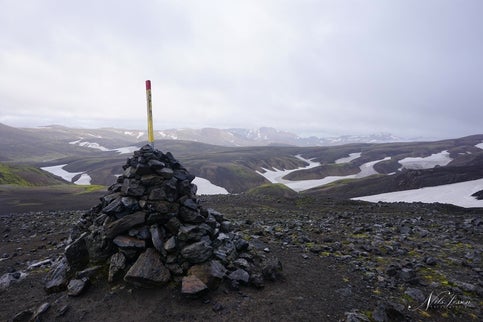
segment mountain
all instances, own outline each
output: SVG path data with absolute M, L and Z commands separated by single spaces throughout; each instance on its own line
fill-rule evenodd
M 299 138 L 293 134 L 269 128 L 256 130 L 234 129 L 229 130 L 211 129 L 162 131 L 164 139 L 159 139 L 161 132 L 157 132 L 155 147 L 164 152 L 170 152 L 194 175 L 201 194 L 205 191 L 216 191 L 220 193 L 242 193 L 266 184 L 281 184 L 297 192 L 304 194 L 330 196 L 336 198 L 355 198 L 384 193 L 474 181 L 483 179 L 483 134 L 440 141 L 378 143 L 387 139 L 398 139 L 385 134 L 368 137 L 372 142 L 322 146 L 299 146 L 295 144 Z M 123 172 L 122 165 L 132 153 L 146 143 L 144 132 L 109 128 L 99 129 L 73 129 L 55 125 L 41 128 L 16 128 L 0 125 L 0 166 L 0 177 L 5 178 L 29 169 L 28 180 L 36 183 L 54 184 L 60 180 L 68 183 L 91 184 L 108 186 L 117 181 L 117 176 Z M 346 136 L 336 142 L 363 141 L 363 137 Z M 35 169 L 51 178 L 54 174 L 57 181 L 53 182 L 37 176 Z M 212 144 L 186 139 L 200 136 Z M 228 141 L 225 146 L 213 144 Z M 16 184 L 5 179 L 1 183 Z M 9 169 L 2 177 L 2 169 Z M 483 187 L 471 192 L 477 194 Z
M 336 137 L 319 138 L 314 136 L 310 137 L 302 137 L 293 133 L 268 127 L 263 127 L 255 129 L 231 128 L 227 129 L 208 128 L 196 129 L 187 128 L 158 130 L 154 132 L 155 140 L 173 140 L 190 141 L 223 146 L 262 146 L 277 145 L 282 146 L 286 145 L 293 146 L 325 146 L 340 145 L 352 143 L 376 143 L 399 142 L 404 140 L 388 133 L 382 133 L 363 136 L 348 135 Z M 67 139 L 88 145 L 92 142 L 107 146 L 118 144 L 128 145 L 147 141 L 147 131 L 110 128 L 86 129 L 70 128 L 58 125 L 51 125 L 42 127 L 14 129 L 18 131 L 23 131 L 23 135 L 27 135 L 55 139 Z M 11 128 L 5 125 L 1 127 Z
M 185 140 L 200 142 L 225 146 L 255 146 L 282 145 L 299 146 L 325 146 L 340 145 L 352 143 L 374 143 L 397 142 L 402 141 L 402 139 L 387 133 L 383 133 L 364 136 L 351 136 L 347 135 L 338 137 L 320 138 L 314 136 L 310 137 L 301 137 L 291 132 L 283 131 L 268 127 L 263 127 L 256 129 L 245 129 L 241 128 L 219 129 L 210 128 L 196 129 L 171 129 L 156 132 L 156 136 L 164 139 Z

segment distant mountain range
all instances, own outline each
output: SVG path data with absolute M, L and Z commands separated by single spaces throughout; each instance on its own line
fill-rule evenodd
M 185 128 L 177 129 L 169 129 L 154 131 L 155 139 L 182 140 L 224 146 L 268 146 L 272 145 L 305 146 L 327 146 L 340 145 L 352 143 L 377 143 L 400 142 L 404 140 L 388 133 L 382 133 L 367 135 L 346 135 L 342 136 L 321 138 L 313 136 L 309 137 L 302 137 L 290 132 L 280 130 L 268 127 L 262 127 L 255 129 L 232 128 L 228 129 L 209 128 L 195 129 Z M 36 136 L 57 135 L 61 137 L 77 138 L 86 142 L 95 139 L 101 139 L 106 142 L 111 141 L 130 143 L 135 143 L 147 141 L 147 131 L 110 128 L 90 129 L 70 128 L 58 125 L 52 125 L 50 126 L 17 129 L 23 130 Z M 0 123 L 0 133 L 9 127 L 11 132 L 15 129 Z
M 162 138 L 187 140 L 225 146 L 256 146 L 279 145 L 306 146 L 329 146 L 353 143 L 377 143 L 398 142 L 403 140 L 388 133 L 382 133 L 363 136 L 349 135 L 335 137 L 321 138 L 313 136 L 309 137 L 301 137 L 291 132 L 283 131 L 268 127 L 262 127 L 257 129 L 245 129 L 241 128 L 221 129 L 210 128 L 196 129 L 169 129 L 156 132 L 156 134 Z
M 208 189 L 222 193 L 242 193 L 267 184 L 283 185 L 297 192 L 341 198 L 353 198 L 384 193 L 473 181 L 471 191 L 481 194 L 483 187 L 478 188 L 483 177 L 483 134 L 446 140 L 419 142 L 400 142 L 399 138 L 386 134 L 370 136 L 345 136 L 330 139 L 312 138 L 301 138 L 294 134 L 270 128 L 262 128 L 255 130 L 206 128 L 197 130 L 185 129 L 156 131 L 155 147 L 164 152 L 170 152 L 195 176 L 202 194 L 206 185 L 211 185 Z M 32 185 L 73 184 L 92 184 L 109 186 L 115 182 L 126 159 L 147 142 L 146 132 L 141 131 L 107 128 L 99 129 L 74 129 L 56 125 L 36 128 L 16 128 L 0 124 L 0 184 Z M 471 201 L 475 197 L 465 196 Z

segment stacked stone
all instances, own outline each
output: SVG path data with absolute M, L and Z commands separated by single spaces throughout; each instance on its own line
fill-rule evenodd
M 172 281 L 181 281 L 181 292 L 190 295 L 216 288 L 224 278 L 235 289 L 240 284 L 249 284 L 262 288 L 265 279 L 273 280 L 281 269 L 281 263 L 276 259 L 268 259 L 265 254 L 260 253 L 237 233 L 233 231 L 233 224 L 216 211 L 203 208 L 196 197 L 196 185 L 192 184 L 193 177 L 169 152 L 165 154 L 147 144 L 132 156 L 123 167 L 124 172 L 109 189 L 99 205 L 84 215 L 74 227 L 64 257 L 52 270 L 45 287 L 48 292 L 60 291 L 75 284 L 79 290 L 93 273 L 108 265 L 108 282 L 121 280 L 139 286 L 160 286 Z

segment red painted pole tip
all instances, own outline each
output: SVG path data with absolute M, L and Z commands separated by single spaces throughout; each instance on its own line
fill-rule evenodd
M 150 80 L 146 80 L 146 90 L 151 90 L 151 81 Z

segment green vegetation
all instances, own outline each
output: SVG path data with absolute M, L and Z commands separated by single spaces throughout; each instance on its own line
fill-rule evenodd
M 295 197 L 298 193 L 294 191 L 286 186 L 282 184 L 275 184 L 269 183 L 267 184 L 263 184 L 257 187 L 248 190 L 247 194 L 250 195 L 259 195 L 273 197 Z
M 105 186 L 101 185 L 83 185 L 81 186 L 80 186 L 83 190 L 77 193 L 78 194 L 83 194 L 88 193 L 105 190 L 106 188 Z
M 24 186 L 32 186 L 33 184 L 24 179 L 19 173 L 22 169 L 14 167 L 1 163 L 0 164 L 0 184 L 10 184 Z
M 434 269 L 427 267 L 423 267 L 420 269 L 420 273 L 424 280 L 429 283 L 434 282 L 438 282 L 440 285 L 445 286 L 453 286 L 453 283 L 449 282 L 446 276 L 440 272 Z
M 37 186 L 56 185 L 63 182 L 56 177 L 33 166 L 20 164 L 12 164 L 0 163 L 0 184 L 4 185 L 29 186 Z

